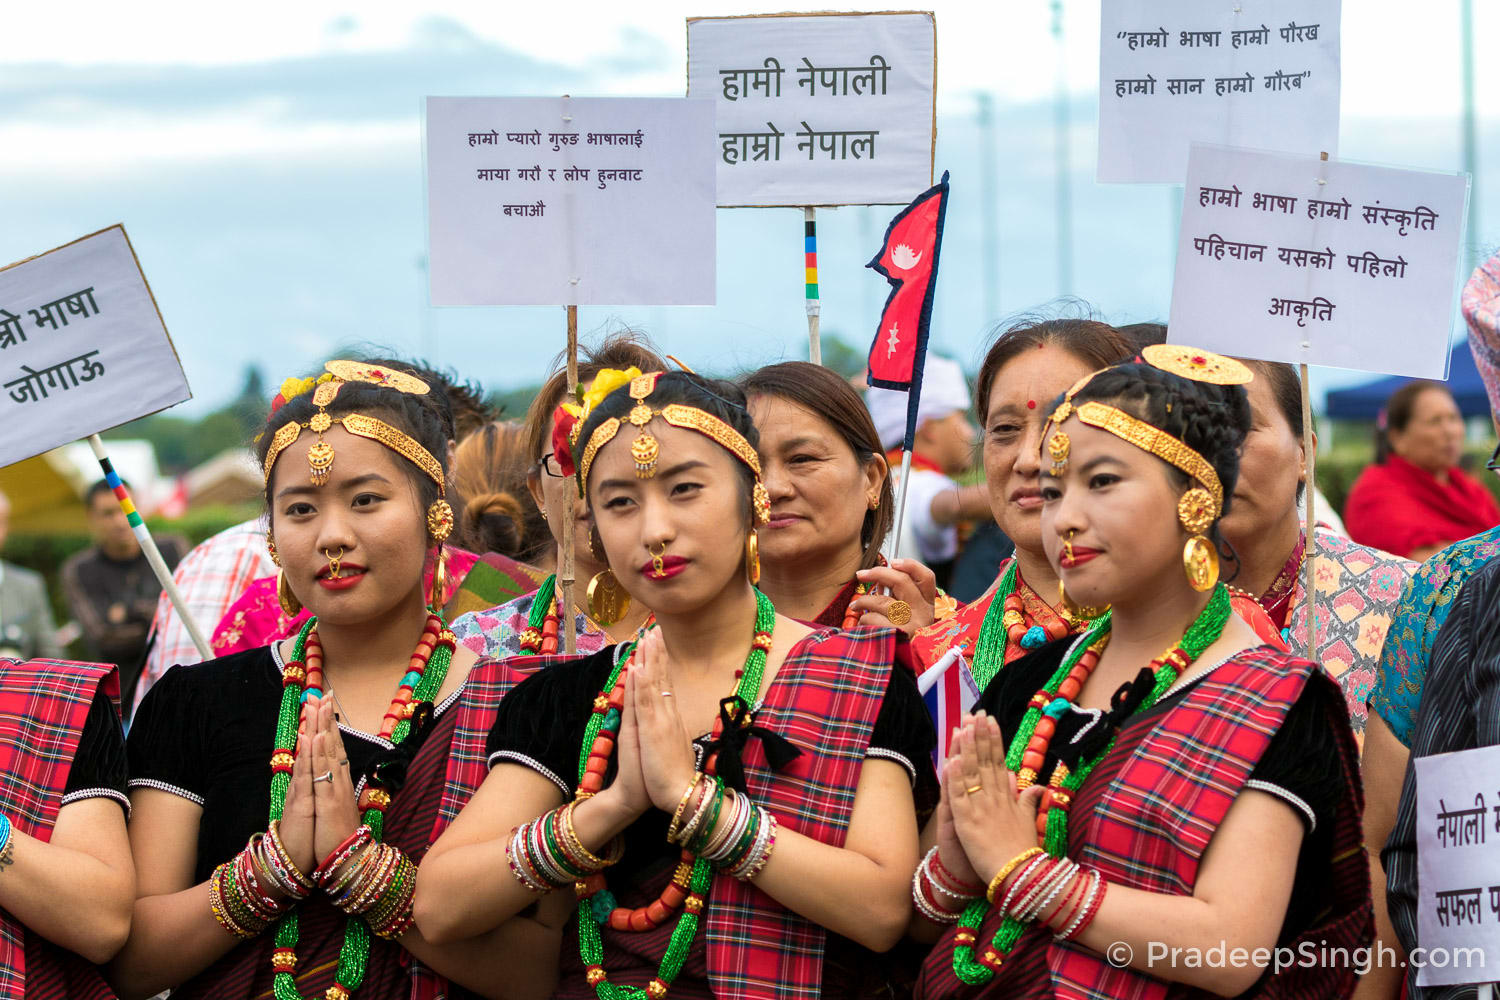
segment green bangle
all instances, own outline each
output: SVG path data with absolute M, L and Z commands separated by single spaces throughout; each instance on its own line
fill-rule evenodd
M 686 849 L 696 857 L 711 837 L 712 832 L 716 829 L 723 803 L 726 797 L 722 780 L 715 777 L 715 796 L 708 821 L 694 833 L 692 846 Z
M 574 882 L 584 879 L 585 875 L 577 870 L 576 866 L 572 864 L 571 860 L 561 848 L 554 830 L 559 814 L 559 810 L 553 810 L 543 819 L 542 830 L 545 845 L 549 854 L 549 860 L 565 874 L 570 876 Z

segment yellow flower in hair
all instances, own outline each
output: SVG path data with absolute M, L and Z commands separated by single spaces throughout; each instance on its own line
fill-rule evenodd
M 626 386 L 643 373 L 637 368 L 633 366 L 623 371 L 615 369 L 604 369 L 598 372 L 588 389 L 582 393 L 583 413 L 584 419 L 609 394 L 619 388 Z

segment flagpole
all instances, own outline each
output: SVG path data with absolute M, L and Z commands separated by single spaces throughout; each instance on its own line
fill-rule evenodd
M 895 511 L 895 520 L 890 551 L 893 559 L 899 557 L 900 546 L 903 526 L 912 457 L 911 447 L 908 445 L 903 451 L 900 476 Z
M 817 269 L 817 243 L 815 210 L 814 206 L 805 206 L 803 210 L 804 216 L 804 255 L 805 301 L 809 340 L 809 359 L 811 363 L 821 365 L 820 326 L 820 302 Z
M 108 484 L 122 508 L 148 562 L 180 618 L 198 652 L 204 661 L 214 659 L 211 649 L 190 613 L 156 544 L 107 454 L 99 434 L 92 434 L 87 440 Z

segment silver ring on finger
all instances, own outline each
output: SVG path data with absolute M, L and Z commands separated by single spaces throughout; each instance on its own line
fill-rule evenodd
M 338 761 L 338 765 L 342 767 L 346 767 L 350 766 L 350 762 L 347 757 Z
M 333 771 L 329 770 L 313 778 L 313 783 L 326 781 L 332 783 L 333 779 Z

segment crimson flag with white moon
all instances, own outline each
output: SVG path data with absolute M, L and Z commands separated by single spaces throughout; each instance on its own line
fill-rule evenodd
M 921 381 L 938 268 L 938 262 L 950 175 L 946 171 L 940 182 L 920 195 L 894 218 L 887 229 L 881 252 L 867 265 L 885 277 L 892 286 L 868 358 L 868 379 L 869 385 L 910 392 L 909 411 L 915 415 Z M 914 427 L 908 427 L 906 446 L 909 450 Z

